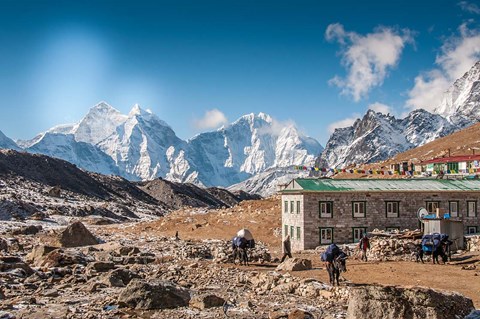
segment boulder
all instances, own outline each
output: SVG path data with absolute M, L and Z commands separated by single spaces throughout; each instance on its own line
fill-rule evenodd
M 44 256 L 58 248 L 58 247 L 49 246 L 41 245 L 36 245 L 32 250 L 26 257 L 26 261 L 30 263 L 34 263 L 35 264 L 41 260 Z
M 220 307 L 224 305 L 225 301 L 224 299 L 215 295 L 211 294 L 207 294 L 203 295 L 200 295 L 196 296 L 191 299 L 189 304 L 191 308 L 194 308 L 202 310 L 209 308 L 216 307 Z
M 1 238 L 0 239 L 0 251 L 6 251 L 4 252 L 8 251 L 8 242 L 5 240 Z
M 431 289 L 420 287 L 369 286 L 353 288 L 351 291 L 348 306 L 347 319 L 361 318 L 382 319 L 380 318 L 399 319 L 419 319 L 423 318 L 436 319 L 442 319 L 462 317 L 466 316 L 474 309 L 472 300 L 457 293 L 451 292 L 442 292 Z
M 70 265 L 80 264 L 84 265 L 87 263 L 86 256 L 82 253 L 78 251 L 66 251 L 59 249 L 57 249 L 49 253 L 39 260 L 36 264 L 41 267 L 62 267 Z
M 34 272 L 32 268 L 27 264 L 21 260 L 21 258 L 14 256 L 4 256 L 0 257 L 0 272 L 12 272 L 12 273 L 20 275 L 21 272 L 21 277 L 26 277 L 31 276 Z M 18 271 L 15 270 L 20 270 L 20 274 Z
M 92 263 L 91 263 L 86 267 L 89 269 L 94 270 L 97 272 L 107 272 L 115 268 L 115 264 L 112 262 L 97 261 Z
M 120 306 L 125 306 L 134 309 L 144 310 L 155 309 L 169 309 L 188 306 L 190 299 L 190 294 L 188 290 L 176 285 L 172 282 L 166 281 L 147 282 L 139 279 L 133 279 L 123 290 L 118 297 L 118 302 Z
M 276 270 L 279 271 L 297 271 L 308 270 L 312 269 L 312 265 L 311 261 L 307 259 L 297 258 L 289 258 L 279 265 L 277 266 Z
M 310 313 L 306 311 L 298 309 L 294 309 L 296 310 L 291 311 L 288 316 L 288 319 L 315 319 L 313 315 Z
M 60 235 L 59 242 L 62 247 L 76 247 L 94 245 L 99 244 L 99 242 L 95 236 L 80 222 L 75 222 L 67 227 Z
M 111 287 L 124 287 L 129 284 L 132 279 L 136 278 L 140 278 L 140 276 L 127 269 L 123 268 L 118 268 L 118 269 L 111 270 L 111 271 L 104 275 L 102 282 L 108 286 Z
M 12 232 L 12 235 L 34 235 L 38 233 L 43 229 L 42 226 L 28 225 L 30 226 L 26 226 L 14 229 Z
M 48 194 L 49 196 L 54 197 L 61 197 L 61 188 L 57 186 L 56 186 L 49 189 Z

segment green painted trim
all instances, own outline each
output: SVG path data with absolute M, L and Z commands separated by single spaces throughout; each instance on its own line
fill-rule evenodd
M 458 200 L 449 200 L 448 203 L 448 213 L 449 213 L 451 217 L 458 217 L 458 216 L 460 209 L 460 201 Z M 454 202 L 457 203 L 457 213 L 456 211 L 457 216 L 453 216 L 451 215 L 452 211 L 451 213 L 451 208 L 450 204 Z
M 352 218 L 356 219 L 357 218 L 366 218 L 367 210 L 367 201 L 353 201 L 351 202 L 352 210 Z M 354 203 L 363 203 L 364 205 L 364 216 L 362 217 L 355 217 L 354 214 Z
M 334 217 L 333 206 L 334 201 L 318 201 L 318 214 L 320 219 L 330 219 Z M 322 217 L 321 214 L 321 207 L 320 209 L 321 203 L 325 203 L 330 204 L 331 208 L 331 217 Z
M 321 238 L 321 230 L 324 229 L 331 229 L 332 237 L 332 243 L 336 242 L 334 240 L 334 227 L 319 227 L 319 244 L 322 245 Z
M 477 208 L 478 210 L 477 200 L 468 200 L 466 201 L 467 205 L 467 216 L 465 217 L 477 217 L 478 213 Z M 475 212 L 474 216 L 469 216 L 469 204 L 470 202 L 474 202 L 475 204 L 475 209 L 474 214 Z
M 400 205 L 401 201 L 396 201 L 386 200 L 385 203 L 385 216 L 387 219 L 394 218 L 399 218 L 400 216 Z M 397 216 L 395 217 L 389 217 L 388 214 L 388 203 L 396 203 L 397 205 Z
M 362 234 L 367 232 L 368 227 L 360 226 L 356 226 L 358 227 L 351 227 L 352 229 L 352 241 L 353 243 L 357 243 L 360 241 L 355 241 L 354 235 L 355 229 L 362 229 Z
M 478 227 L 476 226 L 467 226 L 467 234 L 474 234 L 478 232 Z M 473 228 L 475 229 L 475 232 L 473 233 L 470 232 L 470 229 Z

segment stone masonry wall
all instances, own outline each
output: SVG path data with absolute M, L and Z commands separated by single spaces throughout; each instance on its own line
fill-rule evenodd
M 353 227 L 365 227 L 368 232 L 376 228 L 383 229 L 390 227 L 397 227 L 401 229 L 416 229 L 420 227 L 417 217 L 417 210 L 421 207 L 426 207 L 426 201 L 438 201 L 440 208 L 448 212 L 449 208 L 449 201 L 459 201 L 459 213 L 463 218 L 466 232 L 468 226 L 476 226 L 480 232 L 480 215 L 479 211 L 480 193 L 476 192 L 370 192 L 366 193 L 356 192 L 306 192 L 302 194 L 282 194 L 282 232 L 285 237 L 284 225 L 294 226 L 296 235 L 296 227 L 299 226 L 301 231 L 301 239 L 292 238 L 292 249 L 295 251 L 314 248 L 320 245 L 319 227 L 333 227 L 333 241 L 337 243 L 353 243 Z M 333 201 L 333 218 L 319 218 L 319 201 Z M 366 201 L 366 213 L 364 218 L 354 218 L 352 211 L 352 201 Z M 386 204 L 387 200 L 399 202 L 399 217 L 386 217 Z M 289 213 L 284 212 L 284 201 L 295 201 L 295 210 L 297 200 L 301 201 L 301 212 Z M 475 217 L 467 217 L 467 201 L 477 201 L 477 211 Z

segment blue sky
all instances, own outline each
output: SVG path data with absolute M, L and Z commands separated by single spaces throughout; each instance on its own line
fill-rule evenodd
M 475 2 L 457 1 L 345 1 L 327 4 L 322 1 L 160 1 L 0 1 L 0 89 L 1 105 L 0 130 L 13 139 L 26 139 L 57 124 L 76 122 L 96 103 L 103 100 L 126 114 L 135 102 L 151 110 L 172 126 L 181 138 L 189 138 L 199 132 L 213 129 L 246 113 L 266 112 L 279 121 L 292 120 L 307 134 L 325 144 L 333 127 L 348 125 L 369 108 L 400 115 L 418 106 L 432 110 L 447 86 L 480 58 L 479 6 Z

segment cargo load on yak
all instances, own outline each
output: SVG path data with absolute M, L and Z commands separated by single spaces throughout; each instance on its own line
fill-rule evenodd
M 242 229 L 237 232 L 237 237 L 246 241 L 246 244 L 248 248 L 255 248 L 255 241 L 251 232 L 247 229 Z
M 422 239 L 422 250 L 426 253 L 428 254 L 433 252 L 434 251 L 443 243 L 449 244 L 451 242 L 447 239 L 449 238 L 448 234 L 445 234 L 436 233 L 432 234 L 428 234 L 423 236 Z
M 332 262 L 334 258 L 336 258 L 339 254 L 340 256 L 341 251 L 339 247 L 336 244 L 332 243 L 327 248 L 325 252 L 321 254 L 321 260 L 323 261 Z

